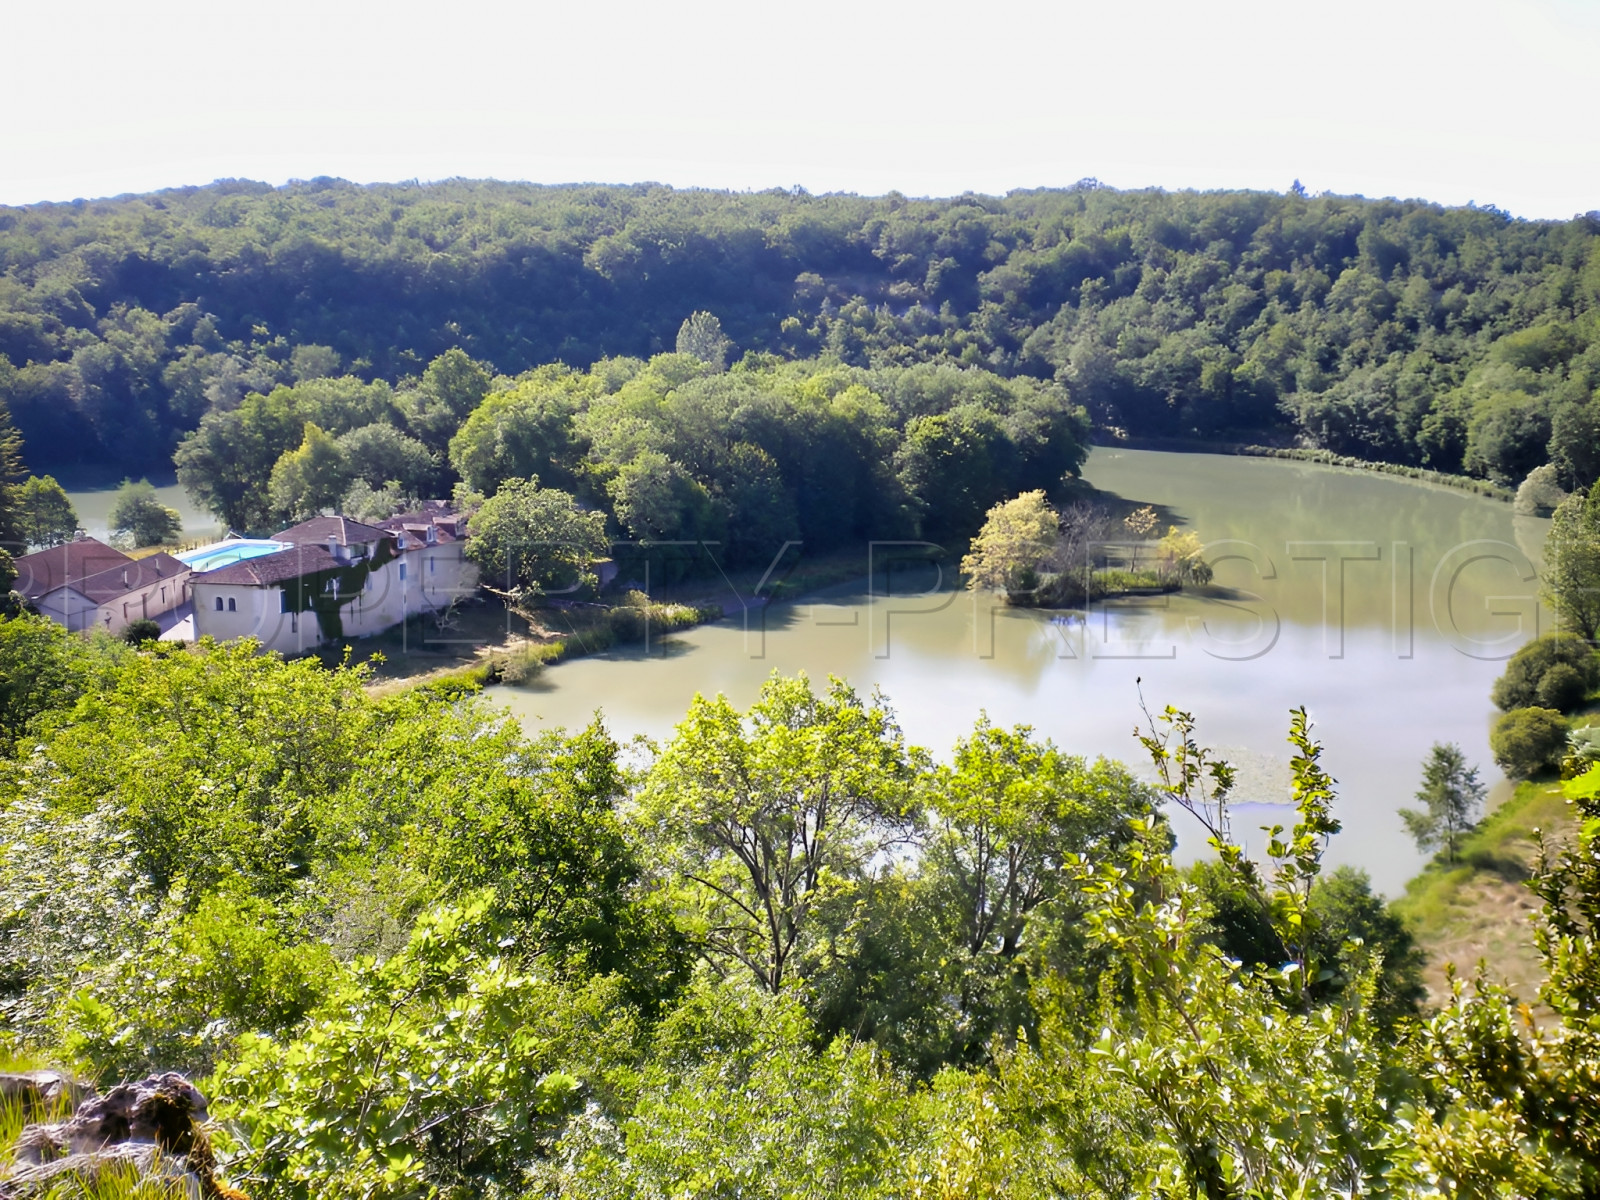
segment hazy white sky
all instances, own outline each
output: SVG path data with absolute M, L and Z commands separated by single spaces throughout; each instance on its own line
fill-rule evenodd
M 486 176 L 547 182 L 648 180 L 736 189 L 802 185 L 811 190 L 936 195 L 1068 184 L 1088 175 L 1117 186 L 1285 188 L 1297 177 L 1310 189 L 1497 205 L 1521 216 L 1562 218 L 1600 207 L 1600 129 L 1594 87 L 1600 64 L 1600 0 L 1115 0 L 958 4 L 817 0 L 806 4 L 719 0 L 481 3 L 177 0 L 60 5 L 0 0 L 6 115 L 0 129 L 0 204 L 90 197 L 243 176 L 272 182 L 330 174 L 360 181 Z

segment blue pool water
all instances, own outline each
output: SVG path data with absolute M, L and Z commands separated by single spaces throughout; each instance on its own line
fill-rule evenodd
M 197 573 L 214 570 L 226 566 L 275 553 L 286 548 L 285 543 L 266 540 L 230 539 L 181 553 L 175 556 Z

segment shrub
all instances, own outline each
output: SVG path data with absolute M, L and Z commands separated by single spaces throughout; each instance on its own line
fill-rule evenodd
M 1547 516 L 1566 498 L 1566 494 L 1559 485 L 1556 466 L 1548 463 L 1534 469 L 1526 478 L 1517 490 L 1513 508 L 1520 515 L 1534 515 Z
M 1539 682 L 1536 691 L 1538 705 L 1565 713 L 1573 710 L 1583 703 L 1589 691 L 1588 683 L 1580 672 L 1569 663 L 1561 662 L 1551 667 Z
M 149 641 L 158 641 L 162 633 L 159 625 L 154 619 L 142 618 L 131 622 L 123 629 L 121 636 L 128 644 L 137 646 Z
M 125 955 L 65 1001 L 59 1016 L 63 1045 L 92 1074 L 106 1078 L 130 1077 L 179 1064 L 190 1073 L 206 1073 L 248 1033 L 278 1034 L 294 1028 L 338 977 L 331 951 L 318 941 L 296 941 L 296 930 L 270 902 L 250 895 L 214 894 L 201 898 L 194 912 L 185 915 L 183 897 L 174 893 L 142 953 Z
M 1490 743 L 1496 762 L 1512 777 L 1527 778 L 1557 763 L 1566 747 L 1568 724 L 1557 710 L 1539 707 L 1525 707 L 1516 709 L 1499 718 L 1491 732 Z
M 1536 638 L 1517 651 L 1508 662 L 1505 672 L 1494 684 L 1492 695 L 1495 704 L 1506 711 L 1534 706 L 1561 708 L 1576 706 L 1600 679 L 1600 666 L 1592 649 L 1587 642 L 1571 633 L 1557 632 Z M 1540 686 L 1546 674 L 1558 665 L 1567 665 L 1575 673 L 1583 689 L 1569 705 L 1550 704 L 1540 693 Z

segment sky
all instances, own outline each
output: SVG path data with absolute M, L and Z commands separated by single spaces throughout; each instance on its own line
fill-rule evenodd
M 541 182 L 663 182 L 678 186 L 942 195 L 1067 185 L 1089 176 L 1118 187 L 1287 189 L 1296 178 L 1310 190 L 1497 206 L 1523 218 L 1564 218 L 1600 207 L 1600 133 L 1592 87 L 1600 52 L 1600 0 L 1127 0 L 918 4 L 872 0 L 682 0 L 426 4 L 346 0 L 62 5 L 0 0 L 8 50 L 0 140 L 0 204 L 93 197 L 244 177 L 276 183 L 325 175 L 366 182 L 475 176 Z

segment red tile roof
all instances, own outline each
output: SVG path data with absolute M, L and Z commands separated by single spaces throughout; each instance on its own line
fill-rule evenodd
M 377 541 L 386 536 L 386 530 L 341 516 L 330 516 L 313 518 L 272 535 L 272 540 L 291 542 L 298 546 L 320 543 L 325 546 L 331 539 L 341 546 Z
M 16 558 L 17 579 L 15 589 L 34 601 L 65 584 L 81 582 L 115 567 L 133 563 L 133 558 L 94 538 L 85 538 Z
M 193 583 L 256 586 L 274 585 L 326 570 L 350 566 L 329 553 L 326 543 L 308 542 L 279 552 L 232 564 L 194 576 Z
M 185 564 L 168 554 L 162 552 L 106 569 L 86 579 L 65 584 L 97 605 L 108 603 L 127 593 L 140 590 L 162 579 L 180 579 L 190 571 Z

